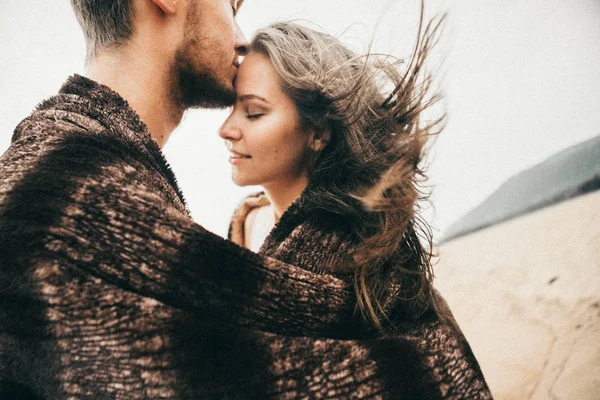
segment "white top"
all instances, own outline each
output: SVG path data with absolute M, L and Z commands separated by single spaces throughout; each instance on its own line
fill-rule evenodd
M 244 227 L 245 247 L 255 252 L 258 251 L 273 228 L 275 224 L 275 218 L 272 206 L 268 205 L 255 208 L 250 211 L 247 216 Z

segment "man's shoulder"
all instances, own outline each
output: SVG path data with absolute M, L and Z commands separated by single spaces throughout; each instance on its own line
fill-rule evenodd
M 121 137 L 126 142 L 134 140 L 139 136 L 150 136 L 145 125 L 141 121 L 136 113 L 120 95 L 109 88 L 83 76 L 73 75 L 67 79 L 57 94 L 39 103 L 35 110 L 16 127 L 12 140 L 14 142 L 26 137 L 34 136 L 38 139 L 46 139 L 59 138 L 64 135 L 85 133 L 90 134 L 107 134 Z
M 97 177 L 113 182 L 126 183 L 128 175 L 134 176 L 154 192 L 159 193 L 178 208 L 185 211 L 185 201 L 173 173 L 159 148 L 137 115 L 117 93 L 88 79 L 80 77 L 69 78 L 58 94 L 43 102 L 26 118 L 16 128 L 9 148 L 0 160 L 0 179 L 17 181 L 28 178 L 56 180 L 57 176 L 69 181 L 79 178 L 92 182 Z
M 77 110 L 61 107 L 61 101 L 64 95 L 58 95 L 44 101 L 27 117 L 18 124 L 13 132 L 11 143 L 13 145 L 20 145 L 33 142 L 39 143 L 44 142 L 54 141 L 70 134 L 77 134 L 95 132 L 101 133 L 105 128 L 99 123 L 87 115 L 83 112 Z
M 113 152 L 118 158 L 118 154 L 132 153 L 130 143 L 120 138 L 113 129 L 96 116 L 102 113 L 102 109 L 90 100 L 74 94 L 61 92 L 41 102 L 32 113 L 20 122 L 13 131 L 10 145 L 0 159 L 1 175 L 7 179 L 15 179 L 19 176 L 27 176 L 34 171 L 40 174 L 39 168 L 52 169 L 56 175 L 62 167 L 71 172 L 75 169 L 85 169 L 89 165 L 100 162 L 97 157 Z

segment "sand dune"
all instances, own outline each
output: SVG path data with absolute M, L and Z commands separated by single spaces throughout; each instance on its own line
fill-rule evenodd
M 497 399 L 561 399 L 600 400 L 600 190 L 488 228 L 443 244 L 439 249 L 440 261 L 436 268 L 436 285 L 446 298 L 480 362 L 491 389 Z

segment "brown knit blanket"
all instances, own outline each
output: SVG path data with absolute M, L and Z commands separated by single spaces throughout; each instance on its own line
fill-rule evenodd
M 124 100 L 109 89 L 77 75 L 69 79 L 58 95 L 46 101 L 16 128 L 10 148 L 0 159 L 0 398 L 91 399 L 303 398 L 391 398 L 396 399 L 491 398 L 480 370 L 466 341 L 455 327 L 441 323 L 431 311 L 414 320 L 404 320 L 403 334 L 380 336 L 365 327 L 355 313 L 353 289 L 345 280 L 323 272 L 320 259 L 305 257 L 298 267 L 288 264 L 295 252 L 277 259 L 250 252 L 205 230 L 191 220 L 173 174 L 142 122 Z

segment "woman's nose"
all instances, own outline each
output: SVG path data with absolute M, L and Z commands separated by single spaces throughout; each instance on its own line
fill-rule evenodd
M 234 141 L 240 140 L 241 136 L 241 131 L 236 127 L 232 124 L 230 120 L 227 120 L 221 127 L 219 130 L 219 135 L 222 139 Z

